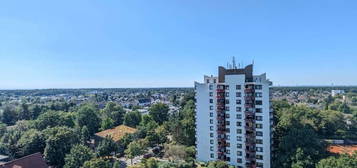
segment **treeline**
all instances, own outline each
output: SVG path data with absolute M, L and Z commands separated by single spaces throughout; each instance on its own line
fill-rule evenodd
M 273 163 L 272 167 L 281 168 L 305 168 L 324 167 L 328 168 L 334 165 L 342 165 L 342 161 L 337 162 L 327 167 L 327 163 L 335 162 L 335 160 L 346 160 L 352 161 L 343 163 L 349 166 L 343 165 L 346 167 L 354 167 L 356 164 L 356 160 L 355 156 L 344 156 L 338 157 L 332 156 L 327 151 L 327 145 L 324 139 L 331 139 L 335 138 L 342 139 L 350 139 L 357 140 L 357 114 L 346 118 L 343 112 L 331 109 L 321 110 L 300 105 L 292 105 L 285 101 L 276 101 L 273 103 L 274 113 L 274 122 L 275 122 L 273 138 Z
M 79 106 L 62 102 L 55 102 L 48 105 L 28 104 L 24 103 L 17 106 L 3 104 L 3 110 L 0 116 L 0 154 L 4 154 L 9 156 L 13 159 L 19 158 L 33 153 L 40 152 L 44 154 L 44 157 L 48 164 L 56 167 L 77 168 L 81 167 L 85 168 L 100 167 L 104 168 L 118 167 L 121 163 L 114 158 L 124 156 L 131 159 L 137 156 L 147 153 L 149 149 L 162 147 L 164 152 L 156 152 L 154 156 L 172 158 L 174 159 L 162 166 L 191 167 L 195 166 L 195 112 L 194 97 L 192 93 L 186 95 L 181 99 L 175 100 L 181 109 L 177 112 L 170 112 L 168 105 L 160 103 L 152 105 L 149 109 L 149 114 L 143 115 L 136 110 L 127 112 L 119 105 L 113 102 L 108 102 L 104 108 L 100 110 L 95 104 L 83 104 Z M 90 142 L 90 140 L 96 132 L 112 128 L 122 124 L 139 129 L 136 133 L 126 135 L 117 143 L 112 140 L 111 137 L 107 137 L 103 140 L 95 148 Z

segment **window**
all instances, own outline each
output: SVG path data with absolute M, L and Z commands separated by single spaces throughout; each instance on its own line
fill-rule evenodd
M 209 96 L 212 97 L 213 96 L 213 92 L 209 92 Z
M 213 126 L 210 126 L 210 130 L 213 131 L 214 130 Z
M 214 147 L 212 146 L 210 146 L 210 151 L 214 151 Z
M 228 141 L 226 144 L 226 147 L 230 147 L 230 143 Z
M 240 90 L 241 89 L 241 85 L 236 85 L 236 90 Z
M 230 128 L 226 128 L 226 132 L 229 133 L 230 133 Z
M 240 105 L 241 104 L 241 100 L 239 99 L 237 99 L 236 102 L 236 104 Z
M 263 144 L 263 140 L 261 139 L 256 139 L 256 144 Z
M 262 121 L 262 116 L 256 116 L 256 120 L 258 121 Z
M 238 142 L 237 147 L 239 149 L 243 148 L 242 147 L 242 144 L 239 144 Z
M 237 122 L 237 126 L 242 126 L 242 122 Z
M 225 104 L 229 104 L 229 99 L 226 99 L 225 102 Z
M 209 83 L 209 79 L 206 79 L 206 83 Z
M 229 90 L 229 85 L 226 85 L 225 88 L 227 90 Z
M 215 82 L 213 83 L 216 83 L 216 79 L 212 80 Z
M 261 155 L 256 155 L 256 159 L 261 160 L 263 160 L 263 156 Z
M 214 134 L 212 133 L 210 133 L 210 137 L 214 137 Z
M 256 163 L 257 168 L 263 168 L 263 163 L 257 162 Z
M 214 154 L 212 152 L 210 155 L 211 158 L 214 158 Z
M 210 110 L 213 110 L 213 106 L 210 106 Z
M 262 129 L 263 125 L 262 127 L 262 124 L 256 124 L 256 128 L 261 129 Z
M 213 119 L 210 119 L 210 124 L 213 124 Z
M 209 99 L 209 102 L 212 103 L 213 103 L 213 99 Z
M 230 125 L 230 121 L 226 121 L 226 125 L 229 126 Z
M 210 113 L 210 117 L 213 117 L 213 113 L 211 111 Z
M 242 163 L 242 159 L 240 158 L 238 158 L 237 161 L 237 163 Z
M 214 140 L 210 140 L 210 144 L 214 144 Z
M 230 161 L 230 157 L 227 157 L 226 160 L 227 161 L 229 162 Z
M 225 95 L 227 97 L 229 97 L 229 92 L 226 92 Z
M 262 89 L 262 85 L 255 85 L 255 89 L 257 90 L 261 90 Z
M 242 156 L 242 151 L 237 151 L 237 156 Z
M 227 154 L 230 154 L 230 150 L 228 148 L 226 151 Z
M 236 92 L 236 97 L 241 97 L 241 92 Z
M 256 100 L 255 103 L 257 105 L 262 105 L 262 101 L 260 100 Z
M 242 134 L 242 129 L 237 129 L 237 134 Z
M 260 97 L 258 98 L 262 97 L 262 93 L 260 92 L 256 92 L 255 95 L 255 97 Z
M 228 105 L 227 107 L 226 105 L 225 110 L 228 111 L 230 110 Z
M 236 107 L 236 112 L 241 112 L 242 110 L 242 108 L 240 107 Z
M 261 147 L 256 147 L 256 151 L 259 152 L 263 152 L 263 148 Z
M 256 109 L 256 113 L 262 113 L 262 109 L 260 108 L 256 108 L 255 111 Z
M 226 135 L 226 139 L 229 140 L 230 140 L 230 136 L 228 135 Z
M 213 85 L 209 85 L 209 90 L 213 90 Z
M 259 131 L 256 131 L 256 136 L 263 136 L 263 132 Z
M 226 114 L 226 118 L 230 118 L 230 115 L 228 114 Z
M 237 114 L 237 118 L 236 116 L 237 119 L 242 119 L 242 114 Z
M 237 136 L 237 141 L 242 141 L 242 136 Z

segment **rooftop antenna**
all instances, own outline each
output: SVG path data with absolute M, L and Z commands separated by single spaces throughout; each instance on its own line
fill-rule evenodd
M 233 69 L 237 69 L 236 62 L 235 63 L 235 59 L 234 55 L 232 60 L 233 68 Z

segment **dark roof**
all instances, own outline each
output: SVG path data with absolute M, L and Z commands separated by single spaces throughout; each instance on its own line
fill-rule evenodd
M 29 155 L 6 163 L 5 163 L 1 165 L 0 164 L 0 168 L 48 168 L 48 166 L 43 158 L 41 153 L 36 153 Z
M 144 98 L 142 99 L 138 99 L 138 102 L 141 103 L 150 103 L 151 101 L 152 100 L 148 98 Z

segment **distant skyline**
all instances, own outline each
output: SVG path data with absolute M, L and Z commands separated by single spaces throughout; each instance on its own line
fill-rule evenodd
M 357 85 L 357 1 L 353 0 L 336 1 L 332 0 L 318 0 L 314 1 L 304 0 L 295 1 L 277 0 L 269 1 L 247 0 L 202 1 L 176 0 L 169 1 L 161 0 L 142 1 L 137 0 L 125 1 L 65 0 L 57 1 L 35 0 L 9 0 L 0 2 L 0 89 L 80 88 L 188 87 L 193 87 L 194 81 L 202 81 L 203 75 L 217 75 L 217 66 L 224 66 L 235 56 L 237 62 L 243 62 L 245 66 L 254 60 L 255 74 L 267 73 L 267 77 L 277 86 L 306 86 Z

